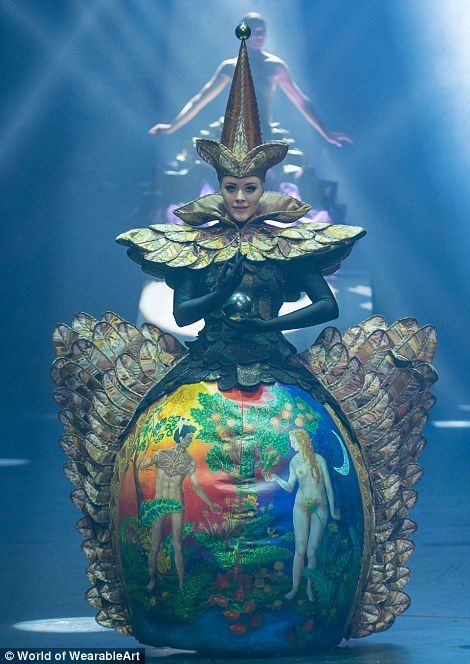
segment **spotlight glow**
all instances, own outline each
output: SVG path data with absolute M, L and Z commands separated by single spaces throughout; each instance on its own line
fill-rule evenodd
M 2 125 L 0 136 L 0 152 L 4 160 L 15 147 L 18 140 L 23 136 L 25 128 L 41 113 L 47 108 L 48 97 L 78 53 L 81 39 L 94 25 L 102 3 L 98 3 L 88 8 L 78 6 L 76 26 L 56 43 L 47 66 L 24 87 L 20 96 L 11 102 L 11 110 L 9 120 Z M 35 37 L 44 39 L 46 44 L 49 40 L 47 31 L 42 30 L 38 20 L 30 15 L 28 10 L 13 2 L 3 2 L 1 9 L 6 12 Z
M 0 467 L 7 467 L 22 466 L 27 465 L 31 463 L 31 460 L 27 459 L 13 458 L 0 458 Z
M 160 658 L 167 657 L 180 654 L 195 654 L 197 651 L 191 650 L 176 649 L 169 647 L 163 647 L 161 648 L 146 648 L 145 653 L 146 657 L 151 658 Z
M 437 428 L 470 428 L 470 420 L 436 420 L 432 422 L 433 426 Z
M 372 288 L 369 286 L 361 285 L 357 285 L 359 286 L 349 287 L 347 289 L 348 291 L 355 294 L 362 295 L 366 297 L 371 297 L 372 295 Z
M 13 627 L 18 630 L 22 631 L 35 632 L 62 633 L 73 633 L 96 632 L 109 631 L 108 628 L 103 627 L 98 624 L 93 617 L 71 617 L 69 618 L 53 618 L 49 619 L 33 620 L 15 623 Z
M 85 39 L 93 32 L 98 33 L 109 65 L 122 72 L 128 70 L 129 65 L 117 46 L 108 40 L 102 29 L 103 16 L 109 16 L 110 12 L 116 6 L 109 0 L 97 0 L 89 6 L 77 4 L 75 25 L 63 36 L 54 34 L 41 19 L 40 13 L 34 14 L 30 9 L 12 1 L 4 0 L 0 8 L 23 29 L 29 32 L 32 38 L 47 49 L 49 56 L 43 69 L 22 86 L 19 95 L 7 101 L 9 105 L 9 118 L 0 128 L 0 153 L 2 160 L 6 162 L 8 157 L 17 147 L 18 142 L 26 135 L 25 130 L 32 125 L 35 120 L 49 109 L 48 101 L 55 89 L 61 85 L 64 77 L 72 76 L 80 86 L 83 93 L 93 99 L 105 99 L 122 121 L 131 128 L 141 128 L 147 121 L 146 117 L 138 117 L 136 111 L 128 107 L 128 102 L 119 91 L 112 90 L 105 79 L 101 80 L 99 71 L 93 70 L 84 63 L 79 56 Z M 136 46 L 141 42 L 136 38 L 134 42 Z

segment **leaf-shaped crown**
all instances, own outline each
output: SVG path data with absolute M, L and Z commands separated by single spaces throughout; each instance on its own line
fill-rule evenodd
M 271 141 L 258 145 L 249 151 L 240 159 L 228 148 L 221 143 L 205 139 L 199 139 L 196 143 L 197 151 L 204 160 L 216 169 L 219 180 L 228 175 L 238 178 L 257 176 L 264 180 L 265 175 L 268 170 L 283 160 L 288 150 L 288 144 L 283 141 Z

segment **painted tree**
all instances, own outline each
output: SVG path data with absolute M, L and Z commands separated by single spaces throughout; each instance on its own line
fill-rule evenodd
M 198 397 L 199 407 L 191 409 L 191 415 L 199 426 L 198 438 L 207 444 L 212 446 L 207 455 L 207 463 L 210 470 L 214 472 L 223 471 L 234 476 L 234 482 L 242 484 L 254 476 L 257 469 L 263 474 L 267 474 L 289 451 L 288 430 L 301 427 L 313 434 L 317 428 L 316 414 L 302 399 L 292 395 L 287 391 L 272 385 L 269 392 L 272 397 L 261 404 L 251 405 L 245 412 L 237 402 L 218 393 L 214 394 L 201 393 Z

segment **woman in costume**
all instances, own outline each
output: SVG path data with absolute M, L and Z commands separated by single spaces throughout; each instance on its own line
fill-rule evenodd
M 242 42 L 229 97 L 221 142 L 198 140 L 198 154 L 217 170 L 222 193 L 208 195 L 176 210 L 184 226 L 163 225 L 131 230 L 117 238 L 147 273 L 164 277 L 174 290 L 174 314 L 179 325 L 204 318 L 205 327 L 187 351 L 173 337 L 148 324 L 138 329 L 109 312 L 99 320 L 82 313 L 76 316 L 71 327 L 59 325 L 54 336 L 58 357 L 52 370 L 65 433 L 60 444 L 71 458 L 65 472 L 78 485 L 71 497 L 84 515 L 77 525 L 85 538 L 83 549 L 90 561 L 88 601 L 98 609 L 97 621 L 151 645 L 196 649 L 205 652 L 282 652 L 330 648 L 345 638 L 387 629 L 410 602 L 402 590 L 410 574 L 405 564 L 414 547 L 409 539 L 416 527 L 407 516 L 417 497 L 412 487 L 422 472 L 416 461 L 425 441 L 421 434 L 433 399 L 427 390 L 436 378 L 430 362 L 436 341 L 433 329 L 408 318 L 389 326 L 382 317 L 374 317 L 340 334 L 332 327 L 323 331 L 311 348 L 298 356 L 280 331 L 314 325 L 337 317 L 337 306 L 323 276 L 333 272 L 365 231 L 355 227 L 296 222 L 310 206 L 288 196 L 263 190 L 264 174 L 284 157 L 288 145 L 274 140 L 263 144 L 245 40 L 250 30 L 243 23 L 236 31 Z M 291 531 L 295 498 L 282 488 L 296 452 L 289 444 L 289 434 L 300 429 L 315 442 L 316 457 L 324 459 L 323 479 L 330 478 L 330 507 L 315 550 L 315 564 L 300 571 L 299 592 L 288 598 L 296 568 L 296 533 Z M 277 315 L 284 300 L 297 299 L 304 290 L 313 304 L 284 316 Z M 169 529 L 170 492 L 177 487 L 178 534 Z M 176 445 L 183 426 L 196 427 L 184 451 Z

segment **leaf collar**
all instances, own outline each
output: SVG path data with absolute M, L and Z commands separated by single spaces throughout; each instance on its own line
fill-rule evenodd
M 244 223 L 243 227 L 268 220 L 277 221 L 283 223 L 291 223 L 306 215 L 311 206 L 293 197 L 277 192 L 267 191 L 261 196 L 257 214 Z M 238 227 L 236 223 L 229 217 L 221 194 L 214 193 L 203 196 L 175 210 L 174 214 L 187 224 L 193 226 L 199 226 L 209 222 L 217 220 L 226 225 Z

